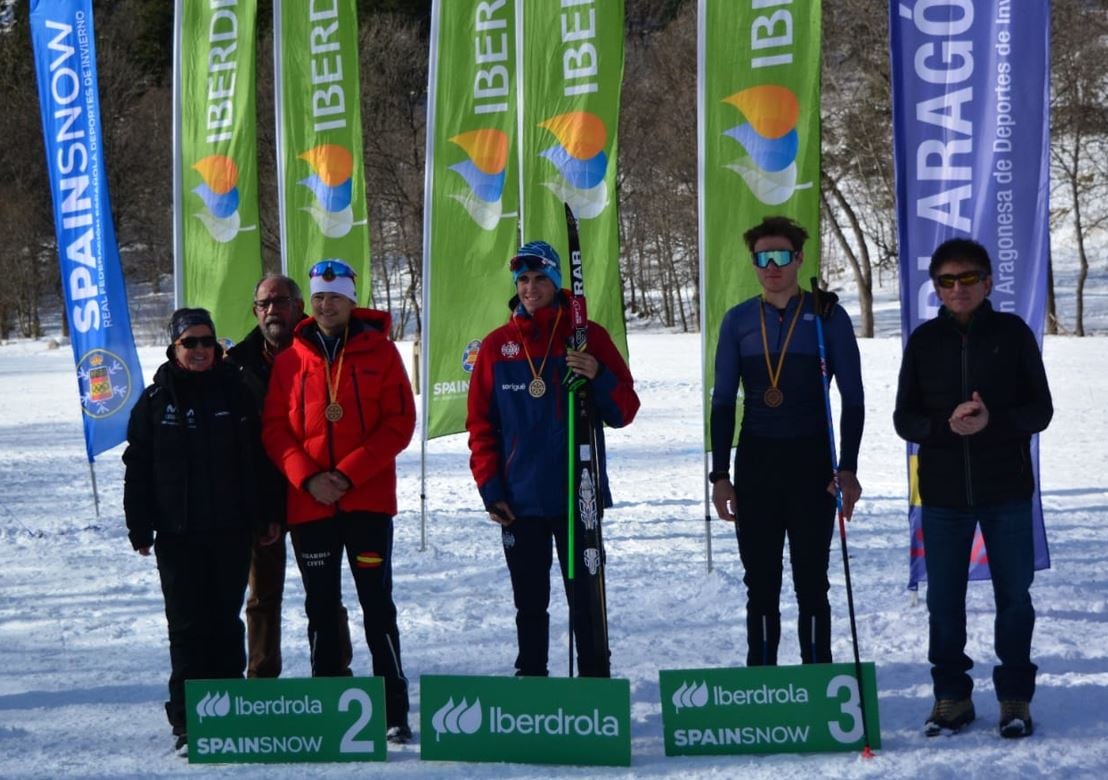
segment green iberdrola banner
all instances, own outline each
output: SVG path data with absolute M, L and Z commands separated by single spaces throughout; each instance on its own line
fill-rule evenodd
M 589 316 L 608 330 L 621 353 L 627 354 L 619 265 L 619 229 L 616 190 L 617 135 L 623 63 L 624 7 L 622 0 L 578 0 L 572 3 L 544 0 L 519 4 L 517 11 L 521 33 L 520 169 L 522 173 L 521 208 L 523 241 L 545 240 L 555 246 L 563 260 L 563 273 L 568 284 L 568 253 L 563 202 L 568 203 L 578 218 Z
M 810 236 L 799 278 L 804 287 L 819 267 L 819 227 L 821 2 L 817 1 L 779 5 L 700 0 L 699 77 L 699 132 L 702 337 L 705 344 L 704 371 L 705 410 L 709 409 L 719 328 L 726 310 L 761 291 L 742 234 L 767 215 L 786 215 L 805 226 Z
M 174 109 L 175 117 L 174 172 L 176 304 L 210 309 L 219 336 L 239 340 L 254 326 L 250 305 L 253 288 L 262 271 L 258 207 L 255 92 L 255 36 L 256 6 L 254 0 L 228 3 L 177 1 L 175 8 L 175 48 Z
M 358 298 L 363 305 L 368 301 L 370 260 L 369 233 L 363 157 L 357 16 L 354 0 L 330 0 L 312 3 L 274 0 L 275 69 L 278 119 L 278 176 L 283 267 L 289 276 L 306 287 L 308 268 L 322 258 L 340 258 L 358 272 Z
M 518 169 L 514 162 L 516 126 L 515 33 L 515 0 L 493 4 L 482 0 L 439 0 L 434 4 L 431 41 L 427 164 L 424 222 L 424 315 L 426 434 L 428 438 L 464 431 L 469 380 L 482 337 L 508 318 L 507 300 L 514 294 L 507 262 L 518 245 Z

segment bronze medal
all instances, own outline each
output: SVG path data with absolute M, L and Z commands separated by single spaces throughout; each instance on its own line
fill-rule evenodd
M 795 312 L 781 347 L 776 369 L 771 363 L 770 352 L 767 334 L 764 297 L 759 309 L 762 342 L 767 372 L 770 385 L 763 393 L 763 402 L 767 408 L 773 409 L 781 406 L 784 400 L 784 393 L 778 386 L 788 348 L 802 309 L 804 300 L 804 293 L 801 289 Z
M 324 413 L 326 419 L 330 422 L 334 423 L 339 421 L 343 418 L 344 411 L 341 405 L 336 402 L 331 402 L 326 407 Z
M 545 367 L 563 311 L 559 308 L 551 332 L 541 366 L 536 370 L 528 350 L 526 341 L 517 321 L 516 327 L 519 334 L 524 354 L 533 377 L 528 386 L 529 395 L 533 398 L 538 399 L 543 397 L 547 390 L 547 385 L 541 375 Z

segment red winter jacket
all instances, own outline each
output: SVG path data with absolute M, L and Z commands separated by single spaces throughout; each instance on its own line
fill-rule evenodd
M 396 515 L 396 457 L 409 444 L 415 427 L 415 407 L 411 386 L 398 351 L 387 335 L 391 318 L 386 313 L 357 307 L 352 313 L 351 326 L 338 381 L 337 400 L 343 409 L 343 417 L 333 424 L 323 416 L 329 401 L 325 359 L 318 340 L 318 329 L 313 319 L 306 319 L 296 327 L 292 346 L 277 355 L 265 401 L 263 415 L 263 444 L 268 455 L 288 480 L 288 524 L 293 525 L 323 519 L 341 511 L 366 511 Z M 303 487 L 314 474 L 333 470 L 341 472 L 353 485 L 335 506 L 320 504 Z M 335 377 L 337 360 L 331 371 Z
M 532 316 L 520 305 L 508 323 L 494 330 L 481 342 L 469 389 L 466 427 L 469 433 L 470 465 L 485 507 L 490 507 L 498 501 L 507 501 L 513 512 L 520 517 L 556 517 L 566 513 L 567 469 L 567 429 L 565 393 L 561 383 L 567 371 L 565 343 L 572 330 L 567 308 L 559 320 L 557 307 L 544 308 Z M 595 322 L 588 321 L 587 348 L 603 368 L 589 384 L 597 420 L 615 429 L 631 423 L 641 405 L 628 367 L 605 329 Z M 605 508 L 612 505 L 607 475 L 603 426 L 597 429 L 597 457 L 600 468 L 599 494 Z M 539 398 L 532 398 L 527 389 L 533 375 L 526 355 L 530 355 L 536 371 L 543 363 L 548 343 L 551 349 L 542 373 L 548 391 Z M 558 305 L 566 307 L 569 295 L 562 290 Z M 550 337 L 556 322 L 559 330 Z

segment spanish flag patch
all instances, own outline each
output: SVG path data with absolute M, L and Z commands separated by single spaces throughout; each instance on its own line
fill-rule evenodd
M 378 552 L 365 552 L 357 554 L 355 559 L 356 565 L 360 568 L 378 568 L 383 562 L 383 558 Z

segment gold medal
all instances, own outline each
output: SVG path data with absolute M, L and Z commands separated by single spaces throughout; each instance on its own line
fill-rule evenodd
M 774 408 L 778 407 L 783 403 L 784 397 L 783 393 L 778 387 L 768 387 L 763 394 L 763 401 L 767 407 Z
M 341 376 L 345 352 L 344 348 L 349 336 L 349 326 L 347 325 L 338 348 L 337 368 L 332 377 L 332 362 L 326 353 L 324 354 L 325 364 L 325 373 L 329 402 L 325 408 L 324 413 L 326 420 L 332 423 L 336 423 L 342 419 L 344 414 L 343 406 L 337 401 L 339 384 Z
M 546 393 L 546 385 L 543 379 L 536 377 L 528 384 L 528 393 L 534 398 L 540 398 Z

